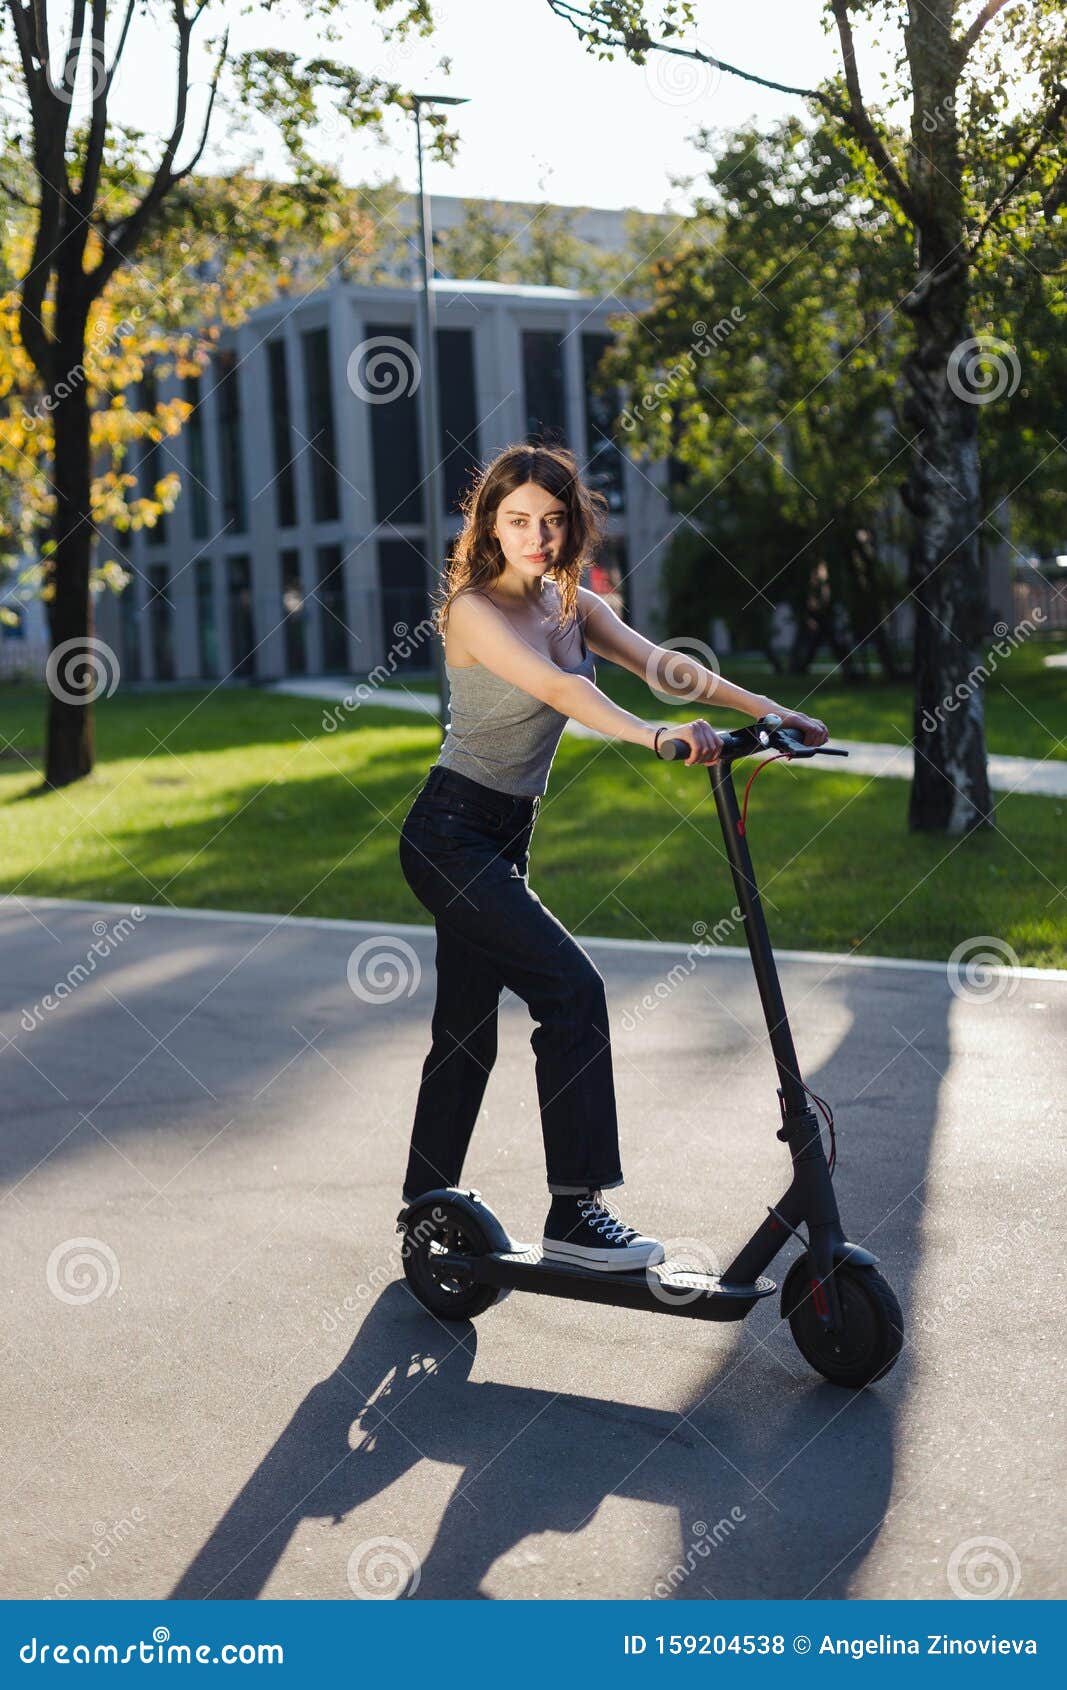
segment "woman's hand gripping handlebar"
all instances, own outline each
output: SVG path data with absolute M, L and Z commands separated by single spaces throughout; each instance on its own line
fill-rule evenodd
M 718 756 L 708 760 L 722 763 L 729 762 L 764 751 L 777 751 L 791 758 L 807 758 L 819 754 L 848 756 L 847 750 L 826 745 L 815 746 L 807 745 L 796 728 L 782 726 L 781 716 L 771 714 L 761 718 L 751 726 L 724 733 L 709 731 L 718 743 Z M 665 732 L 659 739 L 656 753 L 661 761 L 684 761 L 689 758 L 692 748 L 685 740 L 668 737 Z

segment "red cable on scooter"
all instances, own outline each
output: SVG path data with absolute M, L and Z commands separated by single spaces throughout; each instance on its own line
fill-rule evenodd
M 758 763 L 747 781 L 743 796 L 742 813 L 737 825 L 737 830 L 740 835 L 745 835 L 749 793 L 755 779 L 769 764 L 781 759 L 792 760 L 792 755 L 787 752 L 778 752 Z

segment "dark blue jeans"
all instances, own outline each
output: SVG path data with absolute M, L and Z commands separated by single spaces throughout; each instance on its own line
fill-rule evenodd
M 529 847 L 541 799 L 510 796 L 441 765 L 434 765 L 404 822 L 399 841 L 399 862 L 410 888 L 435 918 L 437 993 L 432 1019 L 432 1045 L 423 1067 L 404 1187 L 406 1201 L 438 1186 L 457 1186 L 497 1049 L 497 1017 L 500 992 L 505 987 L 526 1003 L 537 1025 L 531 1034 L 549 1191 L 572 1192 L 622 1185 L 609 1027 L 603 979 L 591 959 L 528 885 Z

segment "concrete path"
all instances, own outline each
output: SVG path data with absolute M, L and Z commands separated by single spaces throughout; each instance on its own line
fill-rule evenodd
M 875 1250 L 906 1311 L 906 1351 L 888 1379 L 860 1396 L 839 1392 L 807 1369 L 771 1302 L 735 1328 L 513 1294 L 471 1325 L 441 1325 L 409 1296 L 396 1252 L 398 1193 L 434 994 L 432 930 L 9 899 L 0 901 L 2 1280 L 8 1310 L 0 1385 L 5 1474 L 0 1586 L 5 1597 L 353 1597 L 375 1577 L 419 1578 L 415 1598 L 937 1597 L 989 1591 L 1035 1599 L 1064 1595 L 1061 1309 L 1067 977 L 1026 970 L 953 985 L 943 967 L 782 954 L 780 970 L 806 1080 L 836 1108 L 840 1150 L 837 1190 L 849 1236 Z M 742 952 L 587 941 L 609 987 L 626 1188 L 617 1195 L 626 1219 L 708 1262 L 727 1259 L 785 1185 L 774 1080 L 751 971 Z M 547 1203 L 527 1009 L 509 998 L 500 1010 L 500 1047 L 466 1169 L 518 1238 L 538 1238 Z
M 319 678 L 272 683 L 268 690 L 327 701 L 336 705 L 351 697 L 375 706 L 433 715 L 437 707 L 436 693 L 372 687 L 360 694 L 357 683 Z M 1067 760 L 1037 759 L 1006 755 L 989 755 L 988 764 L 990 787 L 996 791 L 1067 798 Z M 876 777 L 912 779 L 913 753 L 911 746 L 833 738 L 832 743 L 849 751 L 848 763 L 830 757 L 811 760 L 811 768 Z M 564 731 L 578 738 L 603 739 L 603 734 L 570 720 Z

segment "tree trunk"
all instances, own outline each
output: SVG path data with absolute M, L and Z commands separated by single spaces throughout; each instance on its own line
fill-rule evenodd
M 969 379 L 968 274 L 962 194 L 962 167 L 955 110 L 959 68 L 951 37 L 955 7 L 951 0 L 909 0 L 908 51 L 914 83 L 909 177 L 920 210 L 916 220 L 917 284 L 905 306 L 914 324 L 915 344 L 903 367 L 912 391 L 905 412 L 916 432 L 904 496 L 912 517 L 911 579 L 915 616 L 914 772 L 909 807 L 909 827 L 958 835 L 993 819 L 987 775 L 982 690 L 973 678 L 986 619 L 985 592 L 977 540 L 980 517 L 978 414 L 981 384 Z
M 54 454 L 52 478 L 56 497 L 52 529 L 53 549 L 51 581 L 54 591 L 48 605 L 51 646 L 47 677 L 50 695 L 47 737 L 45 784 L 58 789 L 90 774 L 93 766 L 93 705 L 114 656 L 94 644 L 90 578 L 94 533 L 89 521 L 91 468 L 89 407 L 85 379 L 61 375 L 57 384 L 68 389 L 54 409 Z M 75 326 L 56 349 L 56 370 L 72 372 L 84 365 L 85 316 L 74 310 Z

